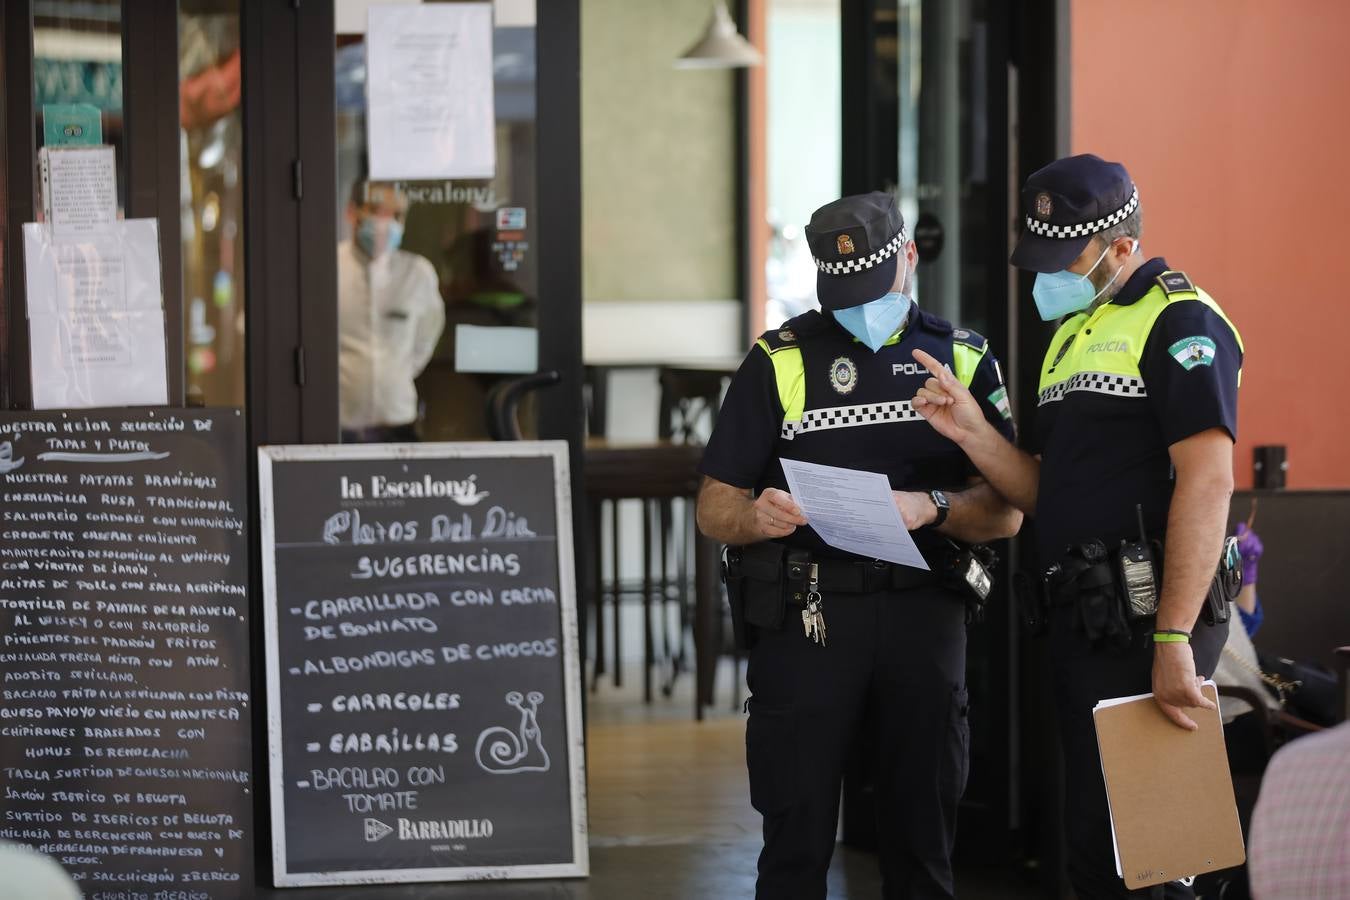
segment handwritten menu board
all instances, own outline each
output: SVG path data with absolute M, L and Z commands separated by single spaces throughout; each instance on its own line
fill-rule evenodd
M 268 707 L 274 877 L 278 886 L 586 875 L 587 870 L 582 729 L 566 443 L 514 443 L 263 447 L 259 450 L 268 678 Z
M 148 409 L 0 412 L 0 839 L 30 844 L 61 862 L 89 897 L 154 896 L 233 899 L 253 894 L 247 576 L 247 496 L 243 421 L 236 409 Z

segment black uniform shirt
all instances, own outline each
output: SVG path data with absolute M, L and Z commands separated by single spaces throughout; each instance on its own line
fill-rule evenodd
M 1222 317 L 1202 301 L 1189 299 L 1170 303 L 1157 318 L 1146 341 L 1138 366 L 1148 394 L 1145 399 L 1082 391 L 1068 393 L 1062 400 L 1042 404 L 1037 410 L 1035 431 L 1026 449 L 1042 454 L 1036 524 L 1042 566 L 1059 559 L 1068 545 L 1099 538 L 1112 547 L 1138 536 L 1135 507 L 1141 503 L 1150 539 L 1164 534 L 1174 484 L 1169 445 L 1212 428 L 1221 428 L 1236 440 L 1237 392 L 1243 354 L 1234 331 Z M 1137 269 L 1111 303 L 1125 306 L 1139 301 L 1168 267 L 1164 259 L 1154 257 Z M 1178 342 L 1196 336 L 1208 337 L 1215 344 L 1212 364 L 1185 367 L 1173 357 L 1171 349 Z
M 749 352 L 730 385 L 700 467 L 701 473 L 724 483 L 758 493 L 769 487 L 787 488 L 779 461 L 780 455 L 888 474 L 893 490 L 960 489 L 975 471 L 958 447 L 935 432 L 928 423 L 917 418 L 895 425 L 880 425 L 821 433 L 809 439 L 799 435 L 795 442 L 782 440 L 784 412 L 770 354 L 759 344 Z M 802 347 L 811 340 L 849 347 L 861 370 L 860 380 L 874 389 L 869 400 L 910 401 L 929 375 L 911 358 L 914 347 L 925 349 L 940 360 L 951 360 L 953 340 L 962 336 L 983 345 L 983 338 L 965 331 L 953 333 L 951 324 L 913 307 L 901 337 L 875 354 L 849 336 L 828 314 L 818 319 L 812 313 L 784 324 L 783 329 L 803 331 L 807 320 L 815 322 L 816 334 L 801 334 Z M 986 350 L 974 371 L 970 386 L 989 421 L 1011 440 L 1013 433 L 1001 372 L 993 350 Z M 819 387 L 824 380 L 813 366 L 808 370 L 808 409 L 813 386 L 821 397 L 842 403 L 852 402 L 857 393 L 842 399 Z M 820 550 L 828 550 L 812 529 L 800 528 L 785 543 Z M 799 451 L 808 443 L 821 450 L 821 441 L 831 446 L 836 458 L 819 458 L 809 450 L 804 458 Z M 939 543 L 939 536 L 928 531 L 914 534 L 921 551 Z

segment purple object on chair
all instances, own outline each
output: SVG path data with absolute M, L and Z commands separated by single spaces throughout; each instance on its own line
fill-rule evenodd
M 1255 585 L 1257 578 L 1258 562 L 1263 553 L 1264 547 L 1259 535 L 1244 523 L 1238 523 L 1236 530 L 1237 546 L 1242 558 L 1242 585 Z

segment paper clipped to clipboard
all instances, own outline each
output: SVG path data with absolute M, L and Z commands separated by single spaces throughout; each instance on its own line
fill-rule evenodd
M 1099 701 L 1093 712 L 1110 812 L 1117 872 L 1132 890 L 1241 865 L 1246 858 L 1224 741 L 1219 710 L 1191 709 L 1186 711 L 1199 727 L 1194 733 L 1177 727 L 1165 716 L 1149 694 Z M 1213 681 L 1205 681 L 1201 691 L 1217 705 L 1217 689 Z

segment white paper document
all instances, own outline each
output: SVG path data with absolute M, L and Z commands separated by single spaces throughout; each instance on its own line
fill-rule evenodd
M 832 547 L 873 559 L 878 559 L 926 570 L 930 568 L 918 550 L 896 507 L 888 478 L 882 474 L 782 459 L 782 464 L 793 499 L 818 535 Z
M 109 232 L 77 240 L 55 238 L 49 226 L 30 222 L 23 227 L 34 409 L 166 404 L 168 400 L 165 335 L 157 223 L 153 218 L 116 221 Z
M 111 146 L 43 148 L 41 160 L 42 192 L 45 210 L 54 235 L 59 240 L 107 233 L 115 226 L 117 215 L 117 193 L 115 151 Z
M 368 10 L 367 49 L 367 141 L 372 180 L 486 179 L 494 177 L 496 163 L 493 52 L 493 11 L 491 3 L 438 3 L 433 4 L 373 6 Z

